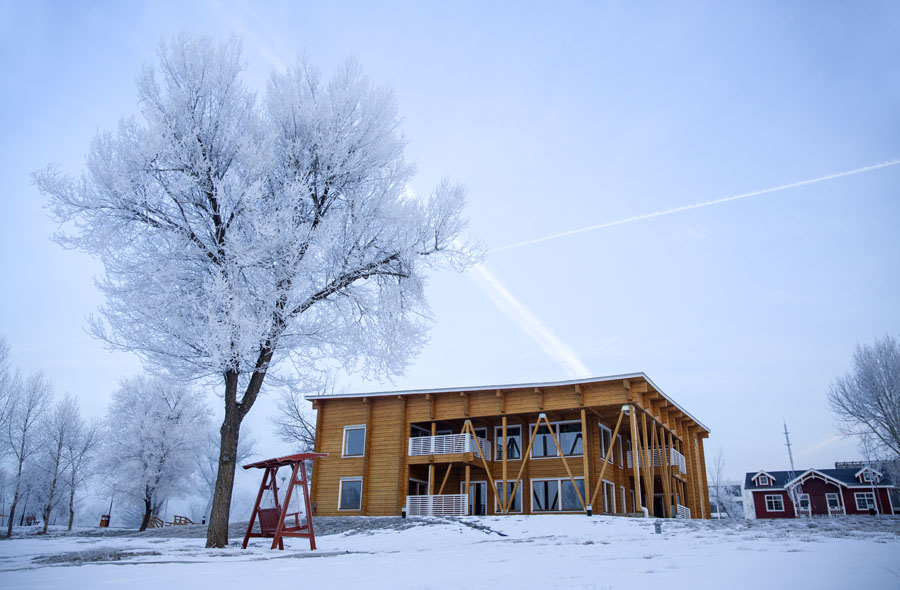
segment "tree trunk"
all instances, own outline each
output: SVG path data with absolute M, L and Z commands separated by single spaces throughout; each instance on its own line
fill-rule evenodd
M 51 482 L 47 503 L 45 507 L 43 516 L 44 518 L 42 534 L 47 534 L 49 523 L 49 518 L 52 511 L 56 485 L 58 480 L 58 461 L 57 464 L 52 481 Z
M 220 431 L 221 437 L 217 476 L 209 522 L 206 547 L 211 548 L 222 548 L 228 545 L 228 528 L 238 445 L 240 425 L 242 416 L 237 404 L 226 404 L 225 417 Z
M 74 482 L 75 478 L 73 473 L 73 479 L 72 484 L 70 489 L 69 504 L 69 517 L 67 529 L 68 531 L 72 530 L 74 518 L 74 506 L 75 484 Z
M 145 496 L 144 502 L 145 504 L 145 509 L 139 531 L 144 531 L 147 529 L 151 515 L 151 499 Z
M 19 498 L 22 469 L 23 461 L 19 460 L 16 482 L 13 499 L 10 509 L 7 531 L 7 538 L 11 537 L 12 530 L 14 522 L 16 508 Z

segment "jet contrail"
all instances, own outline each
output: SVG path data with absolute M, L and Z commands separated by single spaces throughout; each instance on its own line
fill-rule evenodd
M 760 190 L 722 198 L 676 207 L 630 217 L 552 234 L 499 247 L 488 249 L 486 253 L 493 253 L 512 249 L 605 228 L 709 206 L 789 189 L 874 170 L 900 164 L 900 158 L 855 169 Z
M 498 309 L 511 318 L 528 337 L 540 347 L 542 351 L 559 364 L 571 378 L 589 377 L 591 373 L 573 350 L 523 304 L 509 292 L 499 280 L 482 264 L 477 264 L 471 269 L 474 274 L 470 275 L 483 292 L 487 294 Z

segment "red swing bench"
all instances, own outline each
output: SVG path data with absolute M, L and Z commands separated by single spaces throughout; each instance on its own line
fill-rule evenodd
M 293 455 L 265 460 L 243 466 L 244 469 L 258 468 L 265 469 L 259 491 L 242 546 L 245 550 L 251 537 L 273 538 L 271 549 L 279 548 L 283 550 L 283 537 L 309 538 L 311 551 L 316 549 L 305 461 L 327 456 L 321 453 L 301 453 Z M 284 505 L 280 504 L 276 476 L 280 467 L 291 467 L 291 478 L 284 499 Z M 306 519 L 305 524 L 301 522 L 299 511 L 287 513 L 294 490 L 298 486 L 302 488 Z M 261 508 L 260 504 L 265 491 L 271 491 L 275 507 Z M 260 532 L 254 532 L 253 528 L 258 516 Z

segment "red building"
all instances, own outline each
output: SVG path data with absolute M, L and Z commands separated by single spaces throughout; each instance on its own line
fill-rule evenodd
M 817 515 L 826 516 L 864 514 L 892 514 L 895 509 L 891 496 L 894 485 L 888 476 L 870 467 L 833 469 L 811 469 L 801 472 L 777 471 L 762 471 L 746 474 L 744 488 L 746 512 L 749 518 L 790 518 Z

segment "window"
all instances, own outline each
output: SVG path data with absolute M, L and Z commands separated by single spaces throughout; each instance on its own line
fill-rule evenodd
M 876 508 L 874 496 L 873 492 L 858 492 L 854 493 L 857 510 L 863 511 Z
M 600 435 L 601 453 L 601 457 L 605 458 L 612 443 L 612 430 L 602 424 L 600 424 Z M 609 463 L 613 463 L 614 458 L 612 453 L 609 458 Z
M 570 421 L 568 422 L 552 422 L 553 433 L 548 429 L 546 424 L 541 424 L 538 428 L 532 448 L 532 458 L 558 457 L 558 452 L 553 440 L 554 433 L 557 438 L 565 456 L 581 455 L 583 451 L 581 425 L 580 421 Z M 536 427 L 532 423 L 531 430 Z
M 419 437 L 430 436 L 430 431 L 420 426 L 412 425 L 411 428 L 411 432 L 410 437 L 412 438 Z
M 361 510 L 362 484 L 362 478 L 356 477 L 351 478 L 340 478 L 338 506 L 339 510 Z
M 625 488 L 624 486 L 620 486 L 620 494 L 621 506 L 621 510 L 623 513 L 627 510 L 626 505 L 626 493 Z
M 570 479 L 564 479 L 532 480 L 532 512 L 562 511 L 579 511 L 583 509 L 578 498 L 578 494 Z M 584 485 L 583 478 L 577 478 L 576 484 L 580 493 L 584 497 Z
M 618 466 L 623 469 L 625 465 L 623 454 L 623 439 L 622 435 L 617 435 L 618 457 Z M 624 507 L 624 500 L 623 505 Z
M 767 486 L 770 484 L 769 477 L 766 475 L 760 475 L 758 478 L 758 485 L 761 486 Z
M 365 443 L 366 429 L 365 425 L 359 425 L 355 426 L 344 426 L 343 452 L 342 457 L 360 457 L 364 455 L 365 447 Z
M 408 495 L 428 495 L 428 483 L 427 481 L 410 478 L 408 488 Z
M 603 497 L 604 513 L 611 514 L 616 513 L 615 490 L 615 484 L 607 480 L 603 480 Z
M 522 513 L 522 491 L 524 486 L 521 482 L 516 488 L 516 492 L 510 505 L 509 513 Z M 495 481 L 497 489 L 497 493 L 495 496 L 495 513 L 501 513 L 500 502 L 503 498 L 501 497 L 503 482 L 501 481 Z M 515 481 L 507 481 L 507 498 L 509 498 L 515 485 Z
M 836 509 L 840 507 L 838 494 L 834 493 L 826 493 L 826 499 L 829 509 Z
M 868 471 L 864 471 L 861 475 L 863 483 L 864 482 L 865 482 L 869 483 L 875 481 L 875 478 L 872 472 Z
M 799 500 L 799 507 L 802 509 L 809 509 L 810 503 L 809 494 L 801 494 Z
M 765 495 L 766 508 L 767 512 L 784 512 L 784 506 L 783 499 L 781 495 Z
M 521 445 L 521 426 L 507 426 L 507 437 L 506 448 L 508 452 L 507 460 L 512 460 L 521 459 L 522 454 Z M 497 457 L 498 461 L 503 459 L 503 449 L 502 426 L 495 428 L 496 449 L 498 449 Z

